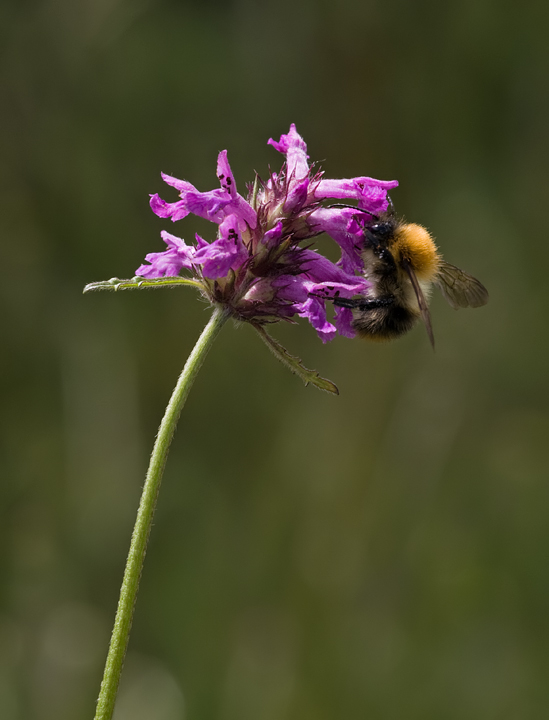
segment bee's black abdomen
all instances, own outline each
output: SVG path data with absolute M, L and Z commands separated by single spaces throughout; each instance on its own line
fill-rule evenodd
M 410 310 L 402 305 L 393 303 L 384 307 L 380 307 L 367 311 L 359 311 L 354 313 L 353 326 L 359 335 L 365 338 L 373 340 L 391 340 L 404 334 L 410 330 L 417 321 L 419 317 L 418 313 Z

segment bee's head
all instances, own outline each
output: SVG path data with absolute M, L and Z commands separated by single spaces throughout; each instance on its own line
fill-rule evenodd
M 381 220 L 366 228 L 364 232 L 365 244 L 373 248 L 380 247 L 378 246 L 386 247 L 390 244 L 395 235 L 395 222 L 391 219 L 387 219 L 385 220 Z

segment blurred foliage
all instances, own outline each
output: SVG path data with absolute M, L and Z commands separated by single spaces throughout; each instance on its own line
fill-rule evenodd
M 340 339 L 324 348 L 306 324 L 274 328 L 278 340 L 340 386 L 338 399 L 303 386 L 272 358 L 250 327 L 226 327 L 199 376 L 181 420 L 165 476 L 141 587 L 116 720 L 291 720 L 430 720 L 539 720 L 549 704 L 549 566 L 549 408 L 545 205 L 548 186 L 547 8 L 544 2 L 360 0 L 287 2 L 138 0 L 5 0 L 0 6 L 0 153 L 3 316 L 1 502 L 0 716 L 5 720 L 79 720 L 92 716 L 129 538 L 153 437 L 175 380 L 209 314 L 190 289 L 81 297 L 84 283 L 132 275 L 146 253 L 161 250 L 160 230 L 168 226 L 149 211 L 147 192 L 176 197 L 160 180 L 160 170 L 189 180 L 204 190 L 214 187 L 216 154 L 226 147 L 240 187 L 281 160 L 265 143 L 295 123 L 330 178 L 366 174 L 402 182 L 392 197 L 399 212 L 430 227 L 447 259 L 482 279 L 492 294 L 487 308 L 456 313 L 438 296 L 432 301 L 437 354 L 420 328 L 395 344 L 380 346 Z M 176 232 L 188 238 L 205 224 L 187 219 Z

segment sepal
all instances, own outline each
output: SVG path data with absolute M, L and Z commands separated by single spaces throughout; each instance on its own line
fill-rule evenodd
M 160 287 L 173 287 L 185 285 L 201 289 L 202 285 L 197 281 L 189 278 L 184 278 L 179 276 L 156 278 L 145 278 L 138 276 L 128 279 L 121 279 L 114 277 L 109 280 L 90 283 L 84 287 L 83 294 L 105 290 L 111 291 L 139 289 L 146 289 Z
M 331 381 L 320 376 L 317 371 L 306 368 L 298 357 L 291 355 L 280 343 L 270 336 L 262 325 L 252 323 L 253 326 L 274 355 L 292 372 L 300 377 L 306 386 L 310 383 L 319 389 L 339 396 L 339 391 L 336 385 Z

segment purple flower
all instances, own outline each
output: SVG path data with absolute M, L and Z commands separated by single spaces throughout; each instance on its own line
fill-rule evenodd
M 161 253 L 150 253 L 145 256 L 150 265 L 143 264 L 137 269 L 136 274 L 142 277 L 149 278 L 171 276 L 175 276 L 179 274 L 180 270 L 184 268 L 188 269 L 192 269 L 192 261 L 196 251 L 194 247 L 186 245 L 183 240 L 163 230 L 160 235 L 168 246 L 168 250 Z
M 203 244 L 194 256 L 193 261 L 195 265 L 202 265 L 202 274 L 211 279 L 225 278 L 231 269 L 235 272 L 244 264 L 248 257 L 248 252 L 242 240 L 239 230 L 239 218 L 234 213 L 225 218 L 219 227 L 219 239 L 209 244 L 202 240 Z
M 387 191 L 397 185 L 397 181 L 380 181 L 368 177 L 334 180 L 324 178 L 322 172 L 312 170 L 308 161 L 307 146 L 292 123 L 288 134 L 267 142 L 286 157 L 281 170 L 264 181 L 258 176 L 245 197 L 239 194 L 225 150 L 218 154 L 217 175 L 221 188 L 201 193 L 191 183 L 162 174 L 164 181 L 179 192 L 179 201 L 168 203 L 155 194 L 151 196 L 150 207 L 160 217 L 178 221 L 193 213 L 218 225 L 216 240 L 209 242 L 196 235 L 196 245 L 188 245 L 181 239 L 166 232 L 160 234 L 168 247 L 167 251 L 147 255 L 136 274 L 147 279 L 176 276 L 186 269 L 199 284 L 203 293 L 212 303 L 224 305 L 235 318 L 253 323 L 257 326 L 298 316 L 307 318 L 325 343 L 338 333 L 349 338 L 354 336 L 351 310 L 336 307 L 334 324 L 327 319 L 325 299 L 337 296 L 348 298 L 358 294 L 367 294 L 370 284 L 364 277 L 361 255 L 364 225 L 388 209 Z M 335 264 L 312 249 L 310 240 L 321 233 L 329 234 L 341 248 L 341 258 Z M 330 205 L 331 200 L 355 202 L 357 207 Z

